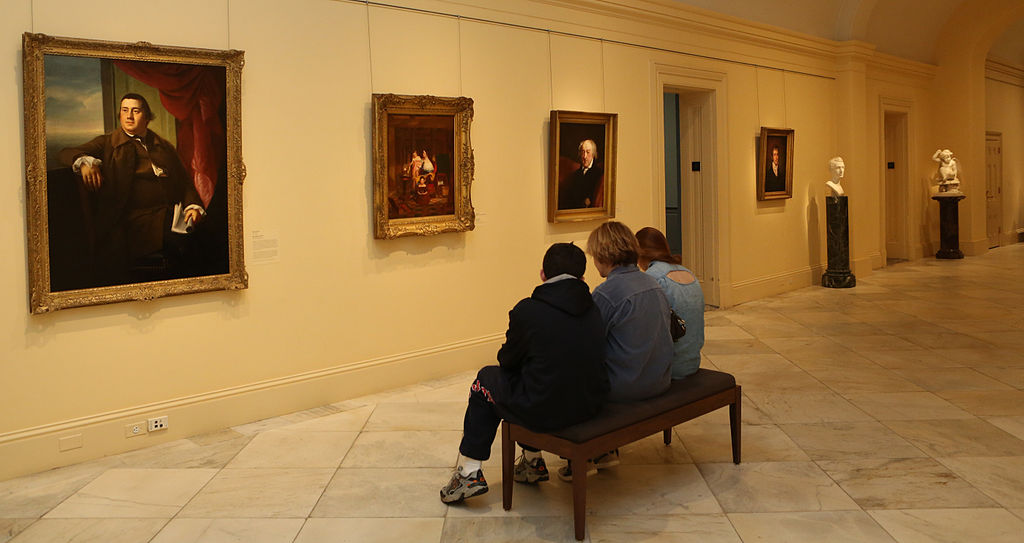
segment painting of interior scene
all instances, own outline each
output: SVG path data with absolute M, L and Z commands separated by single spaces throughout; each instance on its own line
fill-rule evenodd
M 44 56 L 47 209 L 48 213 L 50 290 L 63 291 L 229 273 L 226 137 L 225 67 L 68 56 L 48 54 Z
M 562 122 L 560 126 L 558 158 L 558 210 L 562 210 L 604 207 L 605 176 L 604 172 L 605 124 Z
M 455 214 L 455 203 L 453 167 L 454 147 L 454 117 L 450 115 L 413 115 L 391 114 L 388 118 L 388 189 L 389 217 L 393 219 L 430 217 Z

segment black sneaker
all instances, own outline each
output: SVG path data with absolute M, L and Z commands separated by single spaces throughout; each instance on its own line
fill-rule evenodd
M 480 468 L 467 476 L 461 475 L 461 467 L 455 470 L 449 483 L 440 490 L 440 498 L 443 503 L 455 503 L 460 502 L 464 499 L 482 494 L 488 492 L 488 486 Z
M 537 482 L 549 480 L 549 474 L 543 457 L 538 457 L 530 461 L 525 460 L 525 455 L 522 455 L 518 458 L 514 468 L 513 480 L 517 482 L 532 484 Z

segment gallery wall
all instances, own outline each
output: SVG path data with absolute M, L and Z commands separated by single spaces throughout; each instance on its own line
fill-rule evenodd
M 1024 149 L 1024 69 L 1001 65 L 996 73 L 989 69 L 989 75 L 986 79 L 986 101 L 987 115 L 986 130 L 1000 133 L 1002 137 L 1002 198 L 1001 221 L 1001 244 L 1015 243 L 1020 233 L 1024 232 Z
M 900 80 L 902 62 L 895 58 L 868 83 L 863 70 L 839 70 L 836 42 L 737 22 L 672 7 L 671 18 L 568 9 L 576 2 L 509 1 L 497 12 L 486 1 L 394 0 L 393 6 L 329 0 L 181 0 L 131 4 L 131 25 L 112 22 L 126 7 L 118 1 L 9 0 L 0 27 L 0 67 L 18 83 L 0 88 L 0 186 L 16 217 L 0 233 L 9 257 L 0 261 L 0 334 L 0 399 L 0 479 L 175 439 L 438 377 L 493 362 L 513 304 L 537 285 L 541 255 L 552 242 L 573 241 L 582 246 L 596 222 L 550 224 L 546 221 L 547 121 L 551 109 L 619 113 L 617 218 L 631 227 L 663 226 L 663 192 L 657 174 L 658 69 L 677 70 L 715 93 L 717 252 L 721 301 L 726 306 L 817 283 L 825 264 L 824 205 L 829 157 L 846 154 L 845 141 L 862 148 L 847 160 L 851 202 L 851 261 L 861 277 L 880 265 L 877 156 L 879 95 L 891 91 L 914 101 L 913 134 L 926 133 L 927 85 Z M 244 185 L 244 228 L 249 289 L 241 292 L 217 292 L 29 315 L 27 300 L 21 38 L 23 31 L 60 36 L 246 51 L 242 80 L 242 145 L 247 174 Z M 475 231 L 386 241 L 372 239 L 370 105 L 373 92 L 473 97 Z M 794 198 L 758 203 L 754 192 L 757 140 L 761 126 L 795 129 Z M 169 430 L 126 439 L 123 425 L 160 414 L 170 416 Z M 255 259 L 250 242 L 254 234 L 279 242 L 277 257 Z M 850 102 L 876 119 L 865 127 L 837 121 Z M 839 92 L 852 73 L 861 78 L 853 92 Z M 585 279 L 593 286 L 601 280 L 591 266 Z

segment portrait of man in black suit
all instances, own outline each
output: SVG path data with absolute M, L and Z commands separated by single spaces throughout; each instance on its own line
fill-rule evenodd
M 786 190 L 786 175 L 785 170 L 786 166 L 783 154 L 778 143 L 770 143 L 770 152 L 765 170 L 765 180 L 764 182 L 765 192 L 777 192 Z

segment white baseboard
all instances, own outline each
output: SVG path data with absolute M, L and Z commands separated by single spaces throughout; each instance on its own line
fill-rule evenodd
M 495 354 L 505 335 L 496 334 L 410 352 L 214 391 L 74 419 L 0 434 L 0 481 L 19 476 L 150 446 L 169 441 L 212 432 L 250 422 L 316 407 L 477 368 L 495 361 Z M 125 424 L 165 415 L 169 417 L 168 429 L 128 438 L 125 434 Z
M 806 266 L 798 269 L 743 281 L 735 282 L 731 284 L 733 304 L 738 304 L 813 285 L 821 285 L 821 275 L 825 272 L 826 264 L 819 264 L 814 266 Z

